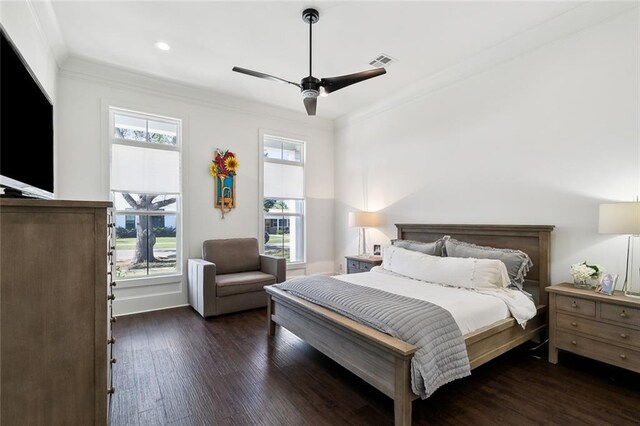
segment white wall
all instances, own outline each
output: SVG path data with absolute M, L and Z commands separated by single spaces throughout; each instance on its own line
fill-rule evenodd
M 58 99 L 59 175 L 58 197 L 66 199 L 109 199 L 108 169 L 109 157 L 107 134 L 107 109 L 110 105 L 183 119 L 183 213 L 185 258 L 200 257 L 202 241 L 206 239 L 250 236 L 257 237 L 262 208 L 258 195 L 259 129 L 265 129 L 304 137 L 307 142 L 306 192 L 307 196 L 307 273 L 325 273 L 334 271 L 333 127 L 331 122 L 265 106 L 257 105 L 209 92 L 203 89 L 181 85 L 90 62 L 69 59 L 60 71 Z M 117 314 L 136 312 L 187 304 L 186 267 L 182 282 L 142 287 L 118 284 L 114 308 Z M 222 220 L 219 210 L 213 208 L 213 180 L 207 168 L 217 147 L 236 151 L 240 164 L 237 176 L 237 207 Z
M 639 95 L 638 14 L 637 9 L 537 49 L 479 74 L 387 107 L 370 114 L 355 114 L 339 121 L 336 130 L 336 263 L 344 268 L 344 255 L 357 252 L 357 230 L 347 227 L 347 211 L 360 209 L 383 212 L 387 224 L 370 233 L 369 243 L 386 243 L 395 236 L 394 223 L 456 223 L 549 224 L 557 226 L 552 235 L 552 283 L 569 280 L 569 264 L 585 260 L 602 264 L 612 272 L 624 273 L 626 237 L 597 234 L 598 203 L 610 201 L 631 201 L 640 191 Z

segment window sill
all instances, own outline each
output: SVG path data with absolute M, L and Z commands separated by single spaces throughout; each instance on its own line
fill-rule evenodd
M 307 267 L 306 262 L 298 262 L 294 263 L 289 263 L 286 265 L 286 269 L 289 270 L 304 269 Z
M 122 279 L 116 279 L 117 284 L 116 289 L 121 288 L 137 288 L 147 286 L 159 285 L 164 284 L 181 282 L 184 275 L 180 273 L 178 274 L 157 276 L 145 277 Z

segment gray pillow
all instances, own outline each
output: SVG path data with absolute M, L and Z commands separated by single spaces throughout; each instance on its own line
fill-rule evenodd
M 395 239 L 391 241 L 392 245 L 401 248 L 413 251 L 415 251 L 434 256 L 443 256 L 444 243 L 449 237 L 444 235 L 444 237 L 436 241 L 428 243 L 410 240 L 405 240 Z
M 524 279 L 532 264 L 531 260 L 527 254 L 519 250 L 495 248 L 491 247 L 481 246 L 466 242 L 458 241 L 454 239 L 448 239 L 445 243 L 445 251 L 444 255 L 450 257 L 489 259 L 497 259 L 502 261 L 506 266 L 510 278 L 511 284 L 521 290 L 523 290 Z

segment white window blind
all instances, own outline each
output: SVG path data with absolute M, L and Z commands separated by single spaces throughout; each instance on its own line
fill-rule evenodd
M 289 199 L 304 199 L 304 168 L 300 165 L 294 165 L 275 162 L 270 162 L 264 161 L 264 198 Z
M 180 193 L 179 181 L 180 183 L 179 155 L 178 151 L 158 149 L 151 149 L 144 147 L 116 144 L 112 144 L 111 178 L 111 189 L 117 191 L 126 191 L 140 193 Z

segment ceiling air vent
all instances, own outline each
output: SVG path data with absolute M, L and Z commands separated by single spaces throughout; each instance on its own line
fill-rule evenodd
M 385 54 L 380 54 L 380 55 L 368 63 L 371 65 L 375 67 L 384 67 L 388 66 L 392 63 L 397 61 L 393 58 Z

